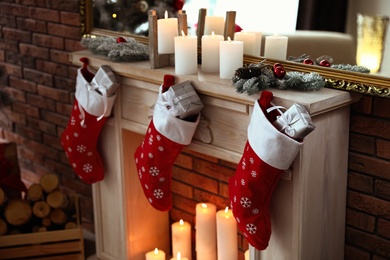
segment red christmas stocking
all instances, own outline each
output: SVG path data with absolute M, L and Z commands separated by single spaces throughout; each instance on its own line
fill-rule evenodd
M 104 179 L 104 166 L 101 157 L 96 148 L 97 142 L 102 128 L 107 118 L 111 114 L 111 110 L 115 100 L 116 94 L 109 97 L 105 96 L 105 90 L 104 86 L 100 86 L 95 82 L 91 83 L 86 80 L 91 76 L 82 72 L 79 68 L 77 77 L 75 99 L 71 116 L 67 126 L 61 136 L 61 144 L 72 167 L 77 175 L 86 183 L 91 184 L 100 181 Z M 95 90 L 98 89 L 100 93 Z
M 271 233 L 271 225 L 269 209 L 270 201 L 274 190 L 277 185 L 283 171 L 289 168 L 290 165 L 296 156 L 302 144 L 280 132 L 270 123 L 264 111 L 270 106 L 270 102 L 272 98 L 272 92 L 267 91 L 263 91 L 261 96 L 259 102 L 255 102 L 254 108 L 248 128 L 248 139 L 244 149 L 243 155 L 237 167 L 235 175 L 229 181 L 229 196 L 233 213 L 236 219 L 239 228 L 250 244 L 258 250 L 263 250 L 267 248 Z
M 184 145 L 190 144 L 199 121 L 200 116 L 193 122 L 182 120 L 170 114 L 166 106 L 162 104 L 164 102 L 162 92 L 163 86 L 161 86 L 159 96 L 154 108 L 153 117 L 149 125 L 144 139 L 142 143 L 137 149 L 134 155 L 139 178 L 142 187 L 145 195 L 150 204 L 156 209 L 162 211 L 170 210 L 172 206 L 171 183 L 172 167 L 174 162 Z

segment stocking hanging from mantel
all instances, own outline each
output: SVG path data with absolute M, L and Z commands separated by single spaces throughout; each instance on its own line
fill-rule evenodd
M 279 181 L 284 170 L 287 170 L 297 155 L 303 143 L 303 137 L 315 129 L 305 110 L 301 113 L 296 111 L 292 118 L 290 109 L 283 114 L 278 113 L 279 107 L 273 108 L 271 101 L 273 97 L 272 91 L 262 91 L 260 99 L 256 100 L 248 129 L 248 139 L 245 146 L 242 157 L 236 169 L 236 173 L 229 181 L 229 195 L 231 206 L 239 228 L 250 244 L 258 250 L 263 250 L 267 248 L 271 234 L 271 222 L 269 208 L 272 195 Z M 291 109 L 302 108 L 297 103 Z
M 79 59 L 84 63 L 83 67 L 78 69 L 77 74 L 75 99 L 67 126 L 61 136 L 61 144 L 75 173 L 86 183 L 91 184 L 95 183 L 104 179 L 104 167 L 102 159 L 97 149 L 97 142 L 102 128 L 111 112 L 116 96 L 116 91 L 119 85 L 115 75 L 107 65 L 102 65 L 95 74 L 88 66 L 88 58 Z
M 134 154 L 135 161 L 139 179 L 144 193 L 150 204 L 156 209 L 162 211 L 170 210 L 172 206 L 171 183 L 173 164 L 183 147 L 190 144 L 200 120 L 200 111 L 204 106 L 189 82 L 185 82 L 174 85 L 174 77 L 171 75 L 164 75 L 164 82 L 160 87 L 157 101 L 154 106 L 153 116 L 147 129 L 144 140 L 136 150 Z

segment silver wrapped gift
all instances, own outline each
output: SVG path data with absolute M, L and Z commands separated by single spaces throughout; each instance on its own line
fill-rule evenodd
M 298 104 L 294 103 L 291 107 L 279 116 L 277 118 L 272 124 L 280 131 L 284 133 L 297 140 L 302 139 L 315 129 L 315 127 L 312 122 L 311 118 L 305 107 Z
M 119 86 L 119 84 L 117 78 L 115 74 L 108 65 L 102 65 L 99 69 L 95 75 L 94 79 L 95 83 L 100 87 L 96 89 L 101 92 L 100 88 L 104 87 L 106 89 L 107 95 L 108 96 L 112 96 L 116 91 Z
M 168 103 L 170 113 L 182 119 L 193 116 L 198 115 L 204 106 L 189 80 L 181 83 L 172 86 L 163 94 L 167 103 Z

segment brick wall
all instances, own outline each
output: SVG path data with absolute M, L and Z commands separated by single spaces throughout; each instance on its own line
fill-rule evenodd
M 83 222 L 88 229 L 93 230 L 93 214 L 91 192 L 91 186 L 83 183 L 76 177 L 68 163 L 60 144 L 59 137 L 66 126 L 71 109 L 75 87 L 76 68 L 68 62 L 68 52 L 80 50 L 80 27 L 79 4 L 77 0 L 1 0 L 0 5 L 0 66 L 7 75 L 1 87 L 5 89 L 13 96 L 14 102 L 11 108 L 7 108 L 6 112 L 10 120 L 9 124 L 3 127 L 0 132 L 0 137 L 16 142 L 18 146 L 18 153 L 22 177 L 27 186 L 33 183 L 39 182 L 40 176 L 49 173 L 56 173 L 61 177 L 62 187 L 68 191 L 80 193 L 83 210 Z
M 346 259 L 373 259 L 377 260 L 390 259 L 390 100 L 383 98 L 374 98 L 366 96 L 353 106 L 351 117 L 348 187 L 347 199 L 346 236 Z
M 66 125 L 69 116 L 75 88 L 76 68 L 68 62 L 68 53 L 81 49 L 78 7 L 78 0 L 1 0 L 0 5 L 0 66 L 4 68 L 7 75 L 4 88 L 14 97 L 15 102 L 11 108 L 6 110 L 12 124 L 0 129 L 0 136 L 17 143 L 23 179 L 27 184 L 38 181 L 41 175 L 54 172 L 61 176 L 63 188 L 75 191 L 81 195 L 84 225 L 93 231 L 93 219 L 91 187 L 81 182 L 74 174 L 65 157 L 59 142 L 59 137 Z M 353 106 L 351 116 L 350 154 L 346 234 L 346 259 L 373 259 L 378 260 L 390 258 L 390 133 L 389 125 L 390 112 L 390 100 L 383 98 L 372 98 L 367 96 Z M 184 150 L 178 159 L 173 172 L 174 207 L 170 213 L 172 222 L 181 218 L 194 224 L 195 204 L 200 201 L 209 201 L 214 203 L 221 209 L 228 205 L 227 192 L 227 179 L 233 175 L 236 165 Z M 244 249 L 248 247 L 247 242 L 239 235 L 240 260 Z

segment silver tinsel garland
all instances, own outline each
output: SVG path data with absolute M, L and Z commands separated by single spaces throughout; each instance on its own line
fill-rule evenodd
M 81 41 L 81 45 L 86 48 L 87 48 L 94 54 L 108 57 L 110 59 L 115 62 L 129 62 L 134 61 L 149 60 L 149 49 L 147 45 L 137 42 L 134 38 L 128 37 L 122 37 L 124 41 L 117 42 L 118 38 L 107 36 L 101 36 L 97 37 L 83 37 Z

